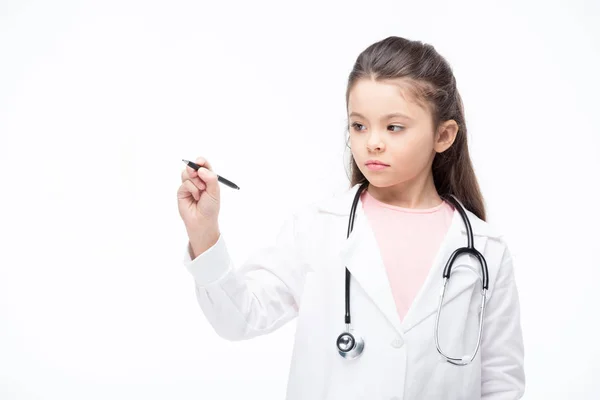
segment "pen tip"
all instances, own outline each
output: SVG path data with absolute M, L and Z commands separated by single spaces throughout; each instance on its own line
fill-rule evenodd
M 188 163 L 188 160 L 182 159 L 183 162 Z

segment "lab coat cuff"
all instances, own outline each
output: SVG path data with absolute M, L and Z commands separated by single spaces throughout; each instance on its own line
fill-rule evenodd
M 192 260 L 191 255 L 191 247 L 188 240 L 183 261 L 186 268 L 193 276 L 198 286 L 207 286 L 216 282 L 232 271 L 231 262 L 222 234 L 220 234 L 216 243 Z

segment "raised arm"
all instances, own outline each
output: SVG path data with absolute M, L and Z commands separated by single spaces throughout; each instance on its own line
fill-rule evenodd
M 188 242 L 183 263 L 194 278 L 197 300 L 206 317 L 219 336 L 229 340 L 243 340 L 272 332 L 297 316 L 299 300 L 302 294 L 305 276 L 309 268 L 301 254 L 297 229 L 297 214 L 294 214 L 283 223 L 277 236 L 275 244 L 256 251 L 237 270 L 230 257 L 222 233 L 214 245 L 192 260 Z

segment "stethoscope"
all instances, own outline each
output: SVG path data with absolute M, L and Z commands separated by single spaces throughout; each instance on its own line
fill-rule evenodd
M 455 250 L 448 260 L 443 272 L 443 285 L 439 300 L 434 330 L 434 335 L 437 351 L 449 363 L 461 366 L 467 365 L 473 361 L 479 349 L 481 340 L 488 285 L 488 270 L 485 258 L 473 245 L 473 232 L 467 214 L 453 194 L 446 196 L 440 196 L 443 200 L 448 201 L 458 210 L 466 227 L 468 238 L 468 245 Z M 441 349 L 439 343 L 439 318 L 446 289 L 450 276 L 453 263 L 457 256 L 464 253 L 471 254 L 477 258 L 481 267 L 482 275 L 482 298 L 479 316 L 479 328 L 477 344 L 472 354 L 459 357 L 452 357 L 445 354 Z M 364 339 L 351 327 L 350 304 L 350 272 L 346 267 L 345 284 L 345 318 L 346 330 L 337 337 L 336 344 L 339 354 L 345 359 L 354 359 L 360 356 L 364 349 Z M 349 237 L 352 230 L 357 206 L 361 193 L 370 184 L 366 180 L 358 189 L 353 202 L 350 214 L 347 237 Z

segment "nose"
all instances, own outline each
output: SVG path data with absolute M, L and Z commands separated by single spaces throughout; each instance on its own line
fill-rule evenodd
M 377 133 L 374 133 L 369 136 L 367 143 L 367 148 L 371 151 L 380 150 L 383 146 L 383 144 L 381 140 L 381 136 Z

